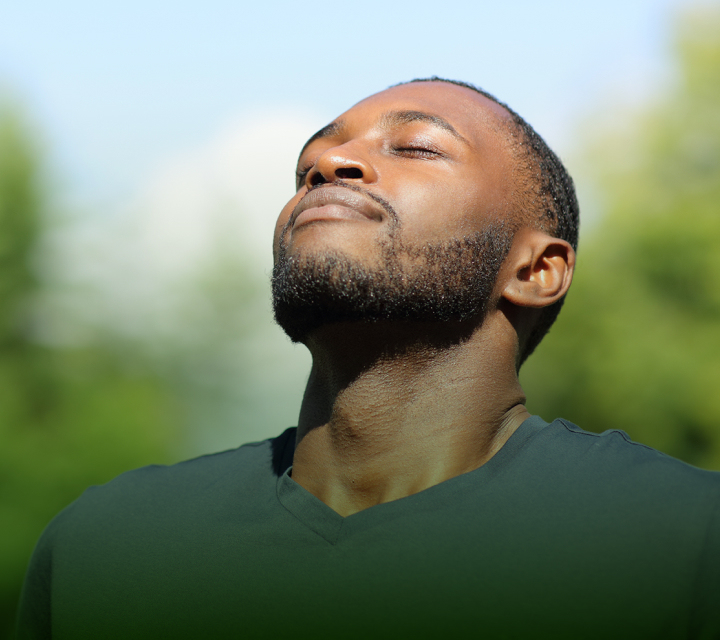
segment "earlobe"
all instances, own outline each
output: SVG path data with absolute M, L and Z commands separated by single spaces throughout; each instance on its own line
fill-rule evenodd
M 505 262 L 506 270 L 505 286 L 500 296 L 519 307 L 541 308 L 548 306 L 562 298 L 567 292 L 571 283 L 575 264 L 575 252 L 569 243 L 538 230 L 525 228 L 517 232 L 510 252 Z

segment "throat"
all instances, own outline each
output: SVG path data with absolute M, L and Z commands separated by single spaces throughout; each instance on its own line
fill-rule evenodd
M 377 359 L 370 365 L 343 372 L 322 358 L 315 358 L 301 412 L 293 464 L 293 479 L 341 515 L 346 516 L 375 505 L 406 497 L 481 466 L 497 452 L 528 415 L 523 405 L 524 397 L 511 362 L 506 376 L 498 375 L 503 369 L 477 339 L 435 351 L 421 351 Z

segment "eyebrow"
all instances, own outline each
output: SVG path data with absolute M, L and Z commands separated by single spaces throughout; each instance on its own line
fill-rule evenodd
M 470 144 L 467 139 L 460 134 L 449 122 L 440 116 L 420 111 L 412 110 L 399 110 L 384 113 L 381 117 L 379 125 L 383 128 L 390 128 L 397 126 L 414 122 L 424 122 L 445 130 L 462 142 L 468 145 Z M 302 148 L 299 157 L 301 157 L 309 145 L 320 139 L 338 136 L 342 134 L 346 127 L 344 119 L 330 123 L 311 136 Z
M 460 134 L 449 122 L 440 116 L 420 111 L 412 110 L 401 110 L 384 113 L 381 119 L 381 126 L 385 128 L 416 122 L 424 122 L 442 129 L 452 134 L 455 138 L 468 145 L 470 144 L 467 139 Z

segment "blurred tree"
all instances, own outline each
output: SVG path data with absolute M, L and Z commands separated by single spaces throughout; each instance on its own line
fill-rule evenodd
M 634 439 L 699 466 L 720 469 L 720 311 L 720 10 L 706 9 L 687 12 L 679 23 L 676 41 L 679 77 L 676 85 L 652 107 L 634 115 L 611 113 L 613 123 L 603 129 L 601 116 L 591 122 L 596 136 L 589 155 L 589 168 L 602 197 L 606 216 L 580 247 L 578 275 L 556 327 L 525 366 L 522 376 L 531 411 L 550 419 L 560 414 L 588 430 L 623 429 Z
M 39 307 L 35 304 L 45 285 L 36 277 L 32 258 L 48 221 L 40 178 L 38 154 L 15 110 L 5 105 L 0 108 L 0 638 L 10 637 L 16 604 L 25 569 L 36 540 L 50 519 L 89 485 L 103 483 L 133 466 L 168 461 L 174 437 L 175 409 L 165 384 L 143 367 L 142 360 L 121 352 L 110 342 L 74 348 L 40 344 L 34 337 Z

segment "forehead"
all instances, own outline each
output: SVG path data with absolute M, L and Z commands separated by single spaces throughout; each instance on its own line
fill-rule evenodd
M 446 82 L 418 82 L 393 87 L 362 100 L 335 120 L 351 123 L 363 122 L 369 126 L 381 120 L 385 114 L 393 111 L 416 110 L 440 117 L 446 120 L 463 136 L 472 142 L 488 142 L 488 137 L 497 138 L 505 138 L 506 127 L 511 121 L 511 117 L 506 109 L 476 91 Z

